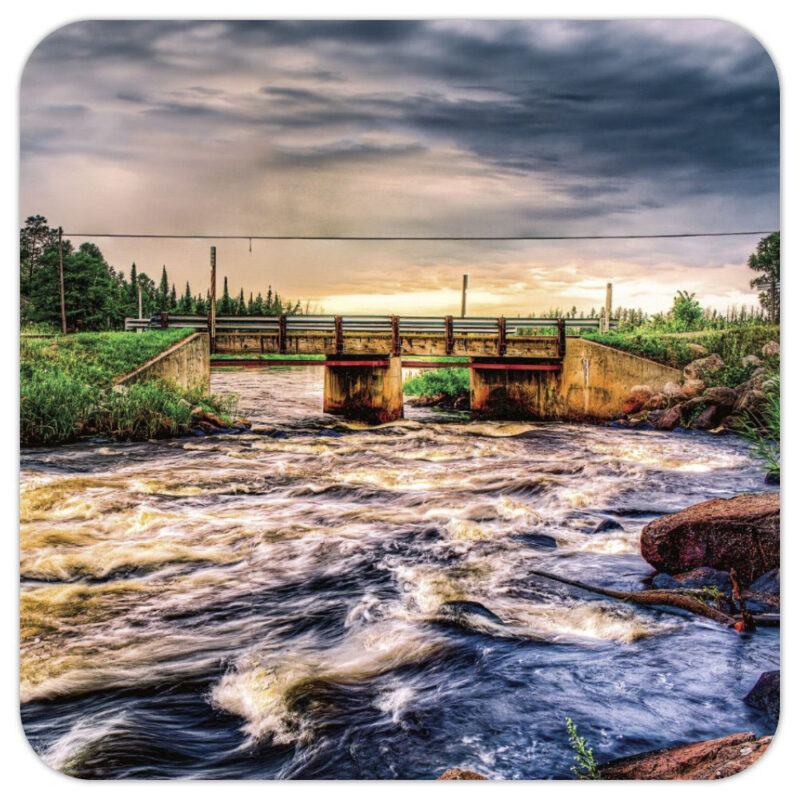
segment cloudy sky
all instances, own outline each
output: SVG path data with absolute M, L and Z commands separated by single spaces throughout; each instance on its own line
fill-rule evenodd
M 525 22 L 156 22 L 80 22 L 55 31 L 36 48 L 23 72 L 21 98 L 21 219 L 38 212 L 67 231 L 326 235 L 479 236 L 638 234 L 777 229 L 779 224 L 779 92 L 775 70 L 767 53 L 748 33 L 728 23 L 703 21 Z M 328 312 L 458 313 L 461 274 L 470 273 L 470 312 L 508 315 L 575 305 L 586 310 L 603 302 L 605 282 L 614 281 L 615 304 L 664 309 L 676 288 L 695 290 L 704 304 L 754 303 L 745 262 L 759 236 L 718 239 L 540 242 L 262 242 L 218 242 L 219 271 L 247 292 L 277 286 L 284 295 L 312 301 Z M 209 242 L 97 240 L 112 265 L 127 270 L 132 260 L 156 279 L 164 263 L 180 291 L 187 279 L 195 292 L 207 288 Z

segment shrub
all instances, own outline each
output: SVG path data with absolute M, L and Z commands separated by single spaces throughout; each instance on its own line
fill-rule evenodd
M 433 397 L 442 395 L 449 400 L 468 396 L 470 384 L 469 369 L 461 367 L 446 367 L 437 369 L 424 371 L 405 382 L 403 388 L 406 394 L 422 397 Z
M 766 467 L 769 475 L 777 477 L 780 475 L 780 376 L 776 371 L 764 384 L 766 399 L 761 409 L 757 412 L 739 412 L 735 420 L 734 429 L 750 443 L 755 455 Z

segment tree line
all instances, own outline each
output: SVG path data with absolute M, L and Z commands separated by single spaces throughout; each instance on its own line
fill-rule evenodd
M 193 293 L 188 280 L 181 294 L 170 280 L 164 264 L 158 283 L 133 264 L 127 274 L 116 269 L 108 263 L 97 245 L 85 241 L 76 249 L 69 240 L 62 240 L 65 309 L 68 330 L 108 330 L 123 329 L 125 317 L 139 317 L 141 296 L 141 315 L 146 318 L 163 311 L 182 314 L 207 314 L 210 308 L 210 293 Z M 61 317 L 58 242 L 58 228 L 51 227 L 42 215 L 29 216 L 20 230 L 20 318 L 22 326 L 60 327 Z M 244 289 L 231 296 L 225 276 L 222 294 L 216 301 L 217 315 L 269 315 L 298 313 L 301 309 L 301 303 L 286 300 L 269 285 L 265 294 L 250 294 L 246 300 Z

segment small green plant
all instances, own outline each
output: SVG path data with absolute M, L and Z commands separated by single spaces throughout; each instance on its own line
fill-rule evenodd
M 575 753 L 574 758 L 578 765 L 571 767 L 571 771 L 580 779 L 585 780 L 598 780 L 601 778 L 598 765 L 594 757 L 593 750 L 587 743 L 585 738 L 579 735 L 576 727 L 570 717 L 565 718 L 569 737 L 569 741 L 571 746 Z
M 777 372 L 763 384 L 766 397 L 759 411 L 740 412 L 734 427 L 742 437 L 749 442 L 755 455 L 765 466 L 770 477 L 779 479 L 780 473 L 780 376 Z

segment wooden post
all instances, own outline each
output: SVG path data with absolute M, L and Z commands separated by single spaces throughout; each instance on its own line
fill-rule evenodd
M 612 302 L 612 285 L 609 281 L 607 284 L 606 291 L 605 310 L 604 329 L 607 334 L 610 330 L 610 326 Z
M 469 278 L 468 274 L 464 274 L 462 281 L 462 292 L 461 313 L 461 317 L 464 318 L 466 314 L 466 300 Z
M 278 344 L 280 353 L 286 353 L 286 314 L 281 314 L 279 317 L 279 330 L 278 328 L 279 335 Z
M 564 358 L 566 351 L 566 330 L 565 319 L 559 317 L 558 322 L 558 355 L 560 358 Z
M 336 354 L 341 354 L 343 351 L 343 336 L 342 317 L 338 315 L 334 317 L 335 341 L 335 350 Z
M 453 319 L 452 315 L 445 316 L 446 355 L 452 355 L 454 347 Z
M 401 353 L 401 344 L 399 328 L 399 317 L 394 315 L 391 318 L 392 342 L 392 348 L 391 352 L 392 356 L 399 356 Z
M 63 230 L 59 226 L 58 233 L 58 248 L 59 268 L 60 290 L 61 322 L 61 328 L 62 334 L 66 334 L 67 330 L 66 320 L 65 303 L 64 271 L 63 268 L 63 253 L 62 238 Z
M 209 330 L 210 352 L 215 352 L 216 320 L 216 247 L 211 245 L 210 252 L 210 265 L 211 269 L 210 284 Z
M 504 356 L 507 348 L 506 331 L 506 320 L 503 316 L 498 319 L 498 356 Z
M 160 326 L 163 330 L 168 327 L 169 311 L 160 311 Z
M 142 299 L 142 289 L 140 284 L 138 287 L 138 319 L 142 319 L 143 310 Z

